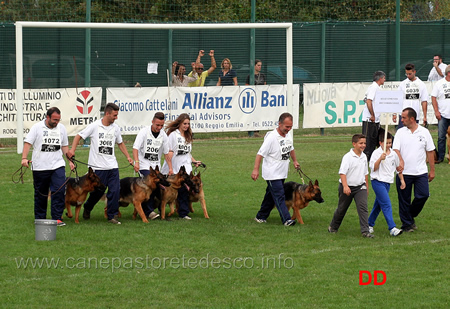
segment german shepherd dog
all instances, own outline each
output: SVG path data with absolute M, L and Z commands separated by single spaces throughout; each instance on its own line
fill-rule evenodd
M 164 189 L 166 190 L 161 190 L 160 200 L 161 204 L 160 210 L 161 212 L 161 219 L 164 220 L 165 218 L 165 208 L 168 203 L 171 210 L 173 209 L 178 196 L 178 190 L 181 186 L 185 185 L 189 188 L 193 186 L 192 182 L 189 175 L 186 171 L 184 166 L 182 166 L 177 174 L 168 176 L 166 180 L 170 183 L 170 187 Z M 174 213 L 171 211 L 170 215 Z
M 203 210 L 204 216 L 206 219 L 210 219 L 207 211 L 204 193 L 203 188 L 203 184 L 201 178 L 200 172 L 198 172 L 195 176 L 191 171 L 190 176 L 190 178 L 192 182 L 192 186 L 190 186 L 189 195 L 189 206 L 190 212 L 194 213 L 194 208 L 193 210 L 192 203 L 195 202 L 200 202 L 201 206 Z M 171 204 L 170 213 L 167 215 L 170 216 L 176 211 L 173 208 L 173 204 Z M 178 201 L 176 201 L 176 209 L 178 213 Z
M 310 201 L 315 201 L 319 203 L 323 203 L 324 201 L 321 195 L 321 189 L 320 191 L 318 180 L 315 180 L 314 186 L 311 180 L 308 184 L 301 184 L 294 182 L 288 182 L 284 184 L 285 195 L 285 199 L 288 210 L 293 207 L 293 214 L 292 219 L 296 219 L 300 224 L 304 224 L 300 213 L 300 209 L 307 207 Z
M 157 187 L 158 185 L 167 187 L 171 185 L 166 179 L 163 174 L 160 173 L 158 166 L 154 169 L 150 166 L 150 173 L 143 177 L 130 177 L 124 178 L 120 180 L 120 192 L 119 207 L 127 207 L 131 202 L 134 206 L 134 210 L 133 219 L 137 218 L 136 217 L 136 211 L 140 216 L 144 223 L 148 223 L 148 219 L 146 217 L 142 208 L 142 202 L 147 201 L 152 193 Z
M 79 213 L 82 205 L 85 201 L 88 193 L 93 191 L 98 188 L 98 189 L 105 190 L 106 188 L 102 183 L 91 167 L 89 167 L 88 173 L 80 178 L 78 183 L 75 178 L 69 178 L 67 182 L 66 188 L 65 205 L 67 211 L 66 215 L 70 218 L 73 217 L 70 205 L 71 206 L 76 206 L 75 215 L 75 223 L 79 224 Z

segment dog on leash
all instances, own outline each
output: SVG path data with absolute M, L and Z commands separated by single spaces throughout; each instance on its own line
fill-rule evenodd
M 171 186 L 160 191 L 161 195 L 160 196 L 160 203 L 161 219 L 164 220 L 165 218 L 165 208 L 168 203 L 171 210 L 173 210 L 178 196 L 178 190 L 184 185 L 188 187 L 188 190 L 193 185 L 189 175 L 186 171 L 184 166 L 182 166 L 177 174 L 168 176 L 167 179 Z M 168 215 L 172 215 L 174 212 L 170 211 L 172 212 Z
M 142 208 L 142 203 L 148 200 L 153 191 L 157 189 L 158 185 L 165 188 L 171 185 L 166 179 L 163 174 L 160 173 L 158 166 L 154 169 L 150 166 L 150 173 L 143 177 L 127 177 L 120 180 L 120 192 L 119 207 L 127 207 L 131 202 L 134 206 L 133 220 L 136 218 L 136 213 L 138 213 L 144 223 L 148 223 L 148 219 L 146 217 Z
M 79 214 L 82 204 L 86 201 L 87 194 L 97 189 L 105 190 L 106 188 L 103 184 L 100 179 L 95 173 L 91 167 L 89 167 L 88 173 L 80 178 L 77 182 L 75 178 L 69 178 L 66 185 L 65 206 L 67 211 L 66 216 L 72 219 L 73 215 L 71 210 L 71 206 L 76 206 L 75 213 L 75 223 L 79 224 Z
M 307 207 L 311 201 L 315 201 L 319 203 L 323 203 L 324 201 L 321 195 L 321 192 L 318 181 L 316 179 L 314 185 L 311 180 L 308 184 L 301 184 L 294 182 L 288 182 L 284 184 L 285 197 L 285 201 L 288 209 L 293 208 L 293 214 L 292 219 L 296 219 L 300 224 L 304 224 L 300 213 L 300 209 Z
M 203 189 L 203 185 L 200 172 L 198 172 L 195 176 L 191 171 L 190 176 L 192 183 L 191 187 L 190 185 L 189 196 L 189 206 L 190 212 L 194 213 L 194 210 L 192 206 L 192 203 L 196 202 L 200 202 L 204 215 L 205 219 L 209 219 L 209 216 L 207 211 L 204 193 Z M 173 204 L 171 204 L 170 213 L 167 215 L 170 216 L 176 211 L 173 208 Z M 178 212 L 178 201 L 176 201 L 176 209 Z

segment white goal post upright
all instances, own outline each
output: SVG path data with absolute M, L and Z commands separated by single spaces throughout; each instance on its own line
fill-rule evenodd
M 293 100 L 293 64 L 292 23 L 231 23 L 223 24 L 219 23 L 215 24 L 203 23 L 205 24 L 143 24 L 121 23 L 108 23 L 54 22 L 35 22 L 19 21 L 15 23 L 16 31 L 16 96 L 17 118 L 17 152 L 22 154 L 23 148 L 23 28 L 67 28 L 90 29 L 106 29 L 165 30 L 194 30 L 209 29 L 269 29 L 273 28 L 286 29 L 286 62 L 287 68 L 286 72 L 287 82 L 287 102 L 288 106 L 292 106 Z

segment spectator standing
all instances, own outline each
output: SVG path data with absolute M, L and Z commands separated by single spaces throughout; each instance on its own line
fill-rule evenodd
M 48 198 L 49 189 L 51 194 L 51 216 L 53 220 L 57 220 L 57 226 L 63 226 L 67 225 L 62 221 L 62 216 L 65 206 L 65 190 L 64 186 L 66 178 L 65 173 L 65 162 L 63 158 L 67 153 L 69 149 L 67 132 L 65 126 L 60 123 L 61 115 L 61 111 L 56 107 L 52 107 L 47 110 L 46 119 L 34 124 L 25 138 L 22 156 L 21 165 L 25 167 L 29 167 L 29 163 L 32 163 L 33 178 L 34 184 L 34 209 L 35 219 L 46 219 Z M 32 160 L 28 161 L 27 157 L 31 147 L 33 147 Z M 74 164 L 70 161 L 70 169 L 74 170 Z
M 254 73 L 254 84 L 257 85 L 266 85 L 267 83 L 265 74 L 261 73 L 262 63 L 262 61 L 258 59 L 255 60 Z M 250 85 L 250 75 L 248 75 L 246 79 L 246 85 Z
M 422 105 L 423 115 L 423 122 L 426 127 L 427 123 L 427 102 L 429 94 L 425 84 L 416 75 L 415 64 L 408 63 L 405 67 L 405 75 L 408 77 L 400 83 L 399 88 L 403 93 L 403 109 L 407 107 L 412 107 L 416 111 L 417 117 L 416 121 L 419 122 L 420 114 L 420 108 Z M 403 124 L 399 116 L 399 121 L 398 128 L 402 128 Z
M 176 61 L 175 61 L 172 66 L 172 85 L 176 87 L 187 87 L 189 83 L 196 81 L 198 79 L 198 75 L 196 71 L 193 73 L 192 77 L 189 77 L 185 75 L 186 69 L 184 64 L 180 64 Z M 195 70 L 195 65 L 194 68 Z
M 450 124 L 450 65 L 444 69 L 445 74 L 445 78 L 442 79 L 435 83 L 431 94 L 433 107 L 436 117 L 438 121 L 438 158 L 436 164 L 443 162 L 445 154 L 446 142 L 446 135 L 448 128 Z
M 444 78 L 444 72 L 447 66 L 443 61 L 442 56 L 438 54 L 435 54 L 433 58 L 433 67 L 430 72 L 428 77 L 428 81 L 436 82 Z
M 237 86 L 238 84 L 236 71 L 232 69 L 232 65 L 230 59 L 226 58 L 222 61 L 221 66 L 222 69 L 219 73 L 219 79 L 217 85 L 218 86 Z
M 214 56 L 214 50 L 210 50 L 209 55 L 211 59 L 211 67 L 206 71 L 204 71 L 204 66 L 201 62 L 201 57 L 205 56 L 204 55 L 204 50 L 200 50 L 197 58 L 195 63 L 192 64 L 192 70 L 188 75 L 189 77 L 193 77 L 194 73 L 197 73 L 198 77 L 198 79 L 188 84 L 189 87 L 203 87 L 205 83 L 206 78 L 216 69 L 216 62 Z
M 379 114 L 374 110 L 373 105 L 376 95 L 377 91 L 380 90 L 380 86 L 383 85 L 386 79 L 386 74 L 382 71 L 376 71 L 373 76 L 373 82 L 368 88 L 366 92 L 364 100 L 365 106 L 363 112 L 362 132 L 366 138 L 366 146 L 364 152 L 369 161 L 372 153 L 378 145 L 378 140 L 380 124 Z

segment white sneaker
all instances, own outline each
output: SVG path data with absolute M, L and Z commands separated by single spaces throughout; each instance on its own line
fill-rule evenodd
M 182 219 L 187 220 L 191 220 L 192 218 L 186 215 L 187 216 L 182 217 Z
M 149 216 L 148 218 L 151 220 L 153 220 L 159 217 L 160 215 L 157 213 L 153 211 L 152 211 Z
M 390 230 L 390 235 L 393 236 L 397 236 L 401 234 L 402 234 L 403 231 L 402 230 L 395 227 Z
M 369 226 L 369 233 L 373 234 L 374 233 L 374 229 L 373 226 Z

